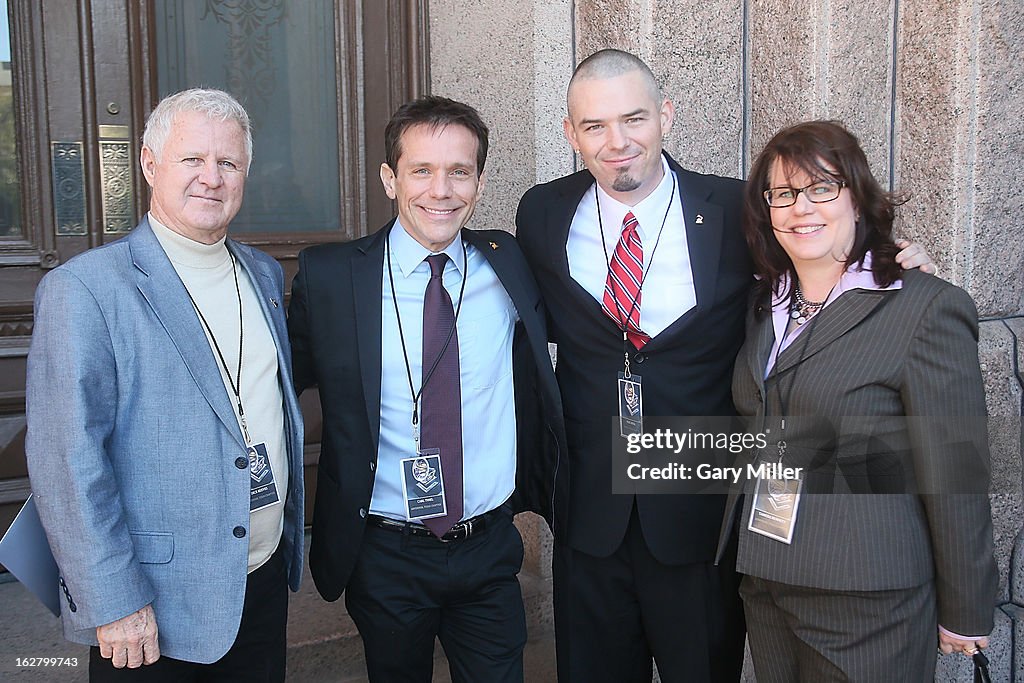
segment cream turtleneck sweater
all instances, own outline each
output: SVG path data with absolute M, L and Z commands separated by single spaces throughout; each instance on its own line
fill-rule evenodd
M 283 398 L 280 385 L 277 350 L 249 276 L 240 262 L 236 262 L 242 306 L 244 331 L 241 374 L 241 399 L 251 440 L 255 443 L 265 443 L 281 502 L 250 513 L 248 572 L 252 572 L 266 562 L 277 548 L 283 529 L 284 503 L 287 494 L 289 477 L 284 426 Z M 150 213 L 149 221 L 155 235 L 210 327 L 230 372 L 230 382 L 207 329 L 206 334 L 218 366 L 229 400 L 237 415 L 237 405 L 231 385 L 239 368 L 239 299 L 236 290 L 231 257 L 224 238 L 210 246 L 187 238 L 162 225 Z M 228 457 L 228 454 L 211 454 L 211 457 Z

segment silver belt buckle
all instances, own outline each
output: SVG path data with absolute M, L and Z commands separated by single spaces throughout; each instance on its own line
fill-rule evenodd
M 465 521 L 466 531 L 466 536 L 467 540 L 473 533 L 473 526 L 472 519 L 470 519 Z

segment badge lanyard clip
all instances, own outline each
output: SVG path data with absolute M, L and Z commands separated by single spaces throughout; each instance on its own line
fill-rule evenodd
M 631 379 L 632 376 L 630 370 L 630 354 L 627 346 L 627 350 L 624 353 L 624 379 Z M 628 344 L 628 336 L 626 330 L 623 330 L 623 338 L 624 346 Z
M 253 442 L 250 436 L 247 427 L 247 423 L 240 398 L 237 402 L 237 406 L 240 424 L 245 442 L 247 446 L 251 446 Z
M 412 416 L 412 433 L 414 441 L 414 449 L 417 454 L 421 454 L 420 441 L 420 428 L 418 416 L 419 396 L 415 397 Z
M 784 416 L 781 420 L 780 429 L 780 437 L 777 442 L 778 456 L 778 464 L 781 466 L 787 450 L 787 443 L 784 437 L 785 431 L 785 419 Z

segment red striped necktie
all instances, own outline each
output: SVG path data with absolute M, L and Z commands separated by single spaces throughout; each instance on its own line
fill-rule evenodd
M 603 311 L 618 324 L 621 330 L 625 328 L 628 340 L 639 350 L 652 338 L 640 329 L 641 285 L 643 277 L 643 250 L 642 241 L 637 229 L 639 223 L 631 211 L 624 216 L 620 239 L 614 250 L 611 260 L 603 298 Z

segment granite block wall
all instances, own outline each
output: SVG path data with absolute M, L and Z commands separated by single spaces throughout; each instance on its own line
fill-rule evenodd
M 635 52 L 649 63 L 678 112 L 664 147 L 684 165 L 698 171 L 742 177 L 766 140 L 783 125 L 811 118 L 840 119 L 860 137 L 877 178 L 905 196 L 897 231 L 924 244 L 945 277 L 973 295 L 981 316 L 980 351 L 992 424 L 993 496 L 1001 607 L 992 650 L 995 680 L 1024 680 L 1024 564 L 1021 536 L 1022 510 L 1021 424 L 1024 315 L 1024 79 L 1024 17 L 1018 0 L 861 0 L 532 0 L 512 5 L 494 0 L 429 0 L 433 90 L 478 105 L 494 132 L 487 190 L 473 225 L 511 229 L 517 200 L 530 185 L 573 171 L 576 163 L 561 133 L 565 88 L 574 63 L 600 48 L 618 47 Z M 531 561 L 540 570 L 551 553 L 542 525 L 523 525 L 536 538 Z M 942 658 L 937 680 L 964 679 L 956 658 Z

